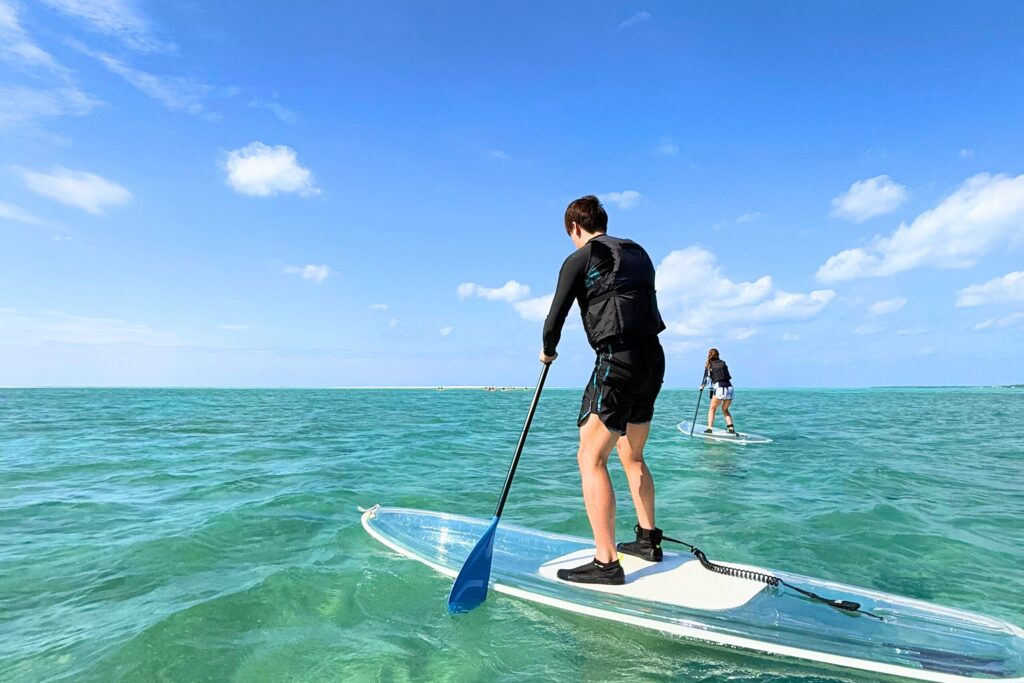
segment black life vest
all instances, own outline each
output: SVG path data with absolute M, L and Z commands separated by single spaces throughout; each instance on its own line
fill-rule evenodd
M 597 349 L 603 344 L 636 340 L 654 337 L 666 328 L 657 306 L 655 287 L 655 269 L 646 251 L 638 244 L 630 240 L 603 235 L 590 241 L 592 251 L 590 264 L 611 261 L 611 268 L 602 274 L 591 264 L 585 278 L 585 292 L 582 315 L 584 327 L 591 347 Z
M 731 377 L 726 363 L 721 360 L 709 361 L 707 372 L 709 377 L 712 382 L 717 382 L 718 386 L 723 387 L 727 387 L 731 386 Z

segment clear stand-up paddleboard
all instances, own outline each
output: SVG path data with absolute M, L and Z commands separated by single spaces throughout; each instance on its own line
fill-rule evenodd
M 727 430 L 714 427 L 712 433 L 705 433 L 706 426 L 698 425 L 693 430 L 692 437 L 717 442 L 725 442 L 741 444 L 764 444 L 771 443 L 772 439 L 768 437 L 743 432 L 729 433 Z M 687 436 L 691 436 L 691 425 L 687 420 L 678 424 L 678 429 Z
M 657 631 L 704 643 L 781 656 L 818 664 L 936 682 L 997 681 L 1024 683 L 1024 630 L 1000 620 L 908 598 L 797 575 L 725 563 L 716 563 L 768 573 L 797 587 L 834 599 L 857 601 L 866 613 L 844 612 L 804 596 L 787 586 L 772 587 L 752 580 L 709 572 L 691 555 L 666 552 L 662 564 L 625 556 L 626 585 L 620 586 L 585 586 L 555 579 L 557 568 L 579 565 L 593 557 L 593 544 L 586 539 L 534 530 L 503 523 L 497 527 L 490 586 L 498 592 L 569 611 Z M 490 521 L 421 510 L 375 507 L 363 513 L 362 524 L 369 534 L 395 551 L 454 578 Z

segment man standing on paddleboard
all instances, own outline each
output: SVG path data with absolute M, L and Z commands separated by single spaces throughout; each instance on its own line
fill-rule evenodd
M 544 325 L 540 362 L 549 363 L 555 359 L 564 321 L 574 301 L 578 303 L 589 343 L 598 354 L 593 372 L 585 389 L 578 421 L 580 436 L 578 460 L 586 509 L 595 539 L 595 560 L 582 566 L 558 571 L 559 579 L 581 583 L 622 584 L 626 579 L 617 558 L 617 550 L 654 562 L 662 560 L 662 531 L 655 526 L 655 492 L 652 477 L 643 457 L 655 403 L 663 381 L 666 360 L 657 335 L 665 329 L 656 301 L 654 265 L 645 250 L 635 242 L 607 235 L 607 214 L 597 197 L 589 194 L 568 204 L 563 225 L 577 250 L 563 262 L 551 307 Z M 615 496 L 606 465 L 614 447 L 626 472 L 637 514 L 636 541 L 615 545 Z

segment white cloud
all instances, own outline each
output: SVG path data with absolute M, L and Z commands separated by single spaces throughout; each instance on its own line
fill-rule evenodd
M 127 0 L 42 0 L 44 4 L 65 15 L 84 22 L 92 29 L 100 33 L 117 39 L 132 50 L 142 52 L 173 51 L 176 46 L 156 39 L 149 22 L 138 12 L 134 2 Z
M 862 324 L 853 330 L 854 334 L 861 335 L 865 335 L 874 334 L 880 332 L 883 328 L 876 324 Z
M 58 167 L 50 174 L 27 170 L 22 172 L 22 180 L 28 188 L 36 193 L 64 204 L 77 207 L 93 214 L 102 214 L 105 206 L 118 206 L 126 204 L 131 200 L 132 196 L 128 190 L 119 184 L 88 172 L 76 171 Z
M 638 11 L 630 17 L 619 24 L 617 29 L 626 29 L 648 21 L 653 17 L 648 11 Z
M 713 254 L 698 246 L 671 252 L 657 267 L 657 280 L 659 304 L 670 333 L 685 336 L 698 336 L 727 329 L 736 339 L 746 339 L 756 333 L 756 324 L 808 319 L 817 315 L 836 296 L 833 290 L 818 290 L 808 293 L 790 293 L 775 289 L 769 275 L 752 282 L 733 282 L 721 274 Z M 498 288 L 486 288 L 471 282 L 461 284 L 456 291 L 460 298 L 477 297 L 510 302 L 521 318 L 532 321 L 543 321 L 549 312 L 554 293 L 528 299 L 530 288 L 512 279 Z
M 969 307 L 993 303 L 1017 302 L 1024 301 L 1024 271 L 1014 271 L 1000 277 L 994 278 L 982 284 L 971 285 L 961 290 L 956 301 L 956 307 Z
M 391 317 L 388 322 L 388 326 L 393 329 L 398 327 L 399 324 L 397 318 L 393 317 Z
M 510 160 L 511 158 L 507 153 L 499 149 L 492 149 L 487 151 L 487 157 L 493 160 L 504 161 Z
M 991 318 L 979 323 L 974 326 L 973 330 L 1000 329 L 1005 329 L 1020 324 L 1024 324 L 1024 312 L 1016 312 L 1000 318 Z
M 245 324 L 225 323 L 217 325 L 217 329 L 224 331 L 234 332 L 251 330 L 251 326 Z
M 652 151 L 655 155 L 662 156 L 676 156 L 679 151 L 679 147 L 669 138 L 662 138 Z
M 936 207 L 920 214 L 909 224 L 901 223 L 897 230 L 888 237 L 877 236 L 868 247 L 848 249 L 830 257 L 816 274 L 821 281 L 837 281 L 866 277 L 880 277 L 924 266 L 943 268 L 962 268 L 974 265 L 979 258 L 1003 242 L 1024 237 L 1024 175 L 1013 177 L 1002 175 L 979 174 L 967 180 Z
M 304 279 L 321 284 L 333 271 L 326 265 L 320 265 L 310 264 L 303 266 L 292 266 L 286 267 L 284 272 L 298 275 Z
M 371 304 L 370 306 L 371 310 L 381 311 L 383 312 L 389 310 L 389 305 L 382 303 L 378 303 L 376 304 Z
M 460 299 L 475 297 L 491 300 L 497 300 L 509 302 L 523 319 L 534 321 L 544 321 L 553 299 L 553 293 L 535 298 L 528 298 L 531 290 L 528 286 L 522 284 L 515 280 L 510 280 L 500 287 L 494 288 L 484 287 L 476 283 L 468 282 L 460 284 L 456 291 Z
M 535 321 L 544 321 L 550 309 L 551 304 L 553 300 L 554 293 L 546 295 L 514 302 L 513 306 L 519 315 L 526 320 Z
M 31 225 L 43 226 L 47 225 L 47 222 L 31 213 L 14 205 L 0 201 L 0 219 L 4 219 L 23 223 Z
M 975 154 L 974 150 L 969 148 L 962 148 L 959 152 L 959 156 L 964 159 L 973 158 Z
M 282 145 L 272 147 L 260 142 L 253 142 L 245 147 L 230 151 L 227 155 L 225 164 L 228 184 L 237 192 L 251 196 L 271 196 L 280 192 L 297 194 L 307 196 L 319 194 L 320 190 L 316 187 L 311 171 L 298 163 L 296 153 L 292 148 Z
M 741 215 L 735 219 L 735 223 L 740 224 L 745 224 L 759 221 L 766 215 L 762 212 L 749 212 Z
M 877 301 L 869 307 L 868 314 L 874 317 L 893 313 L 903 308 L 907 304 L 907 299 L 900 297 L 890 299 Z
M 746 328 L 758 323 L 808 319 L 817 315 L 836 296 L 833 290 L 818 290 L 807 293 L 790 293 L 776 289 L 770 276 L 764 276 L 752 282 L 735 282 L 724 276 L 717 265 L 715 255 L 700 247 L 693 246 L 669 253 L 657 267 L 657 281 L 659 304 L 670 333 L 686 336 L 699 336 L 741 325 Z
M 85 344 L 137 343 L 153 346 L 173 346 L 181 343 L 176 335 L 155 329 L 148 325 L 111 318 L 102 318 L 76 315 L 58 311 L 47 311 L 30 313 L 9 309 L 0 309 L 0 338 L 6 343 L 17 345 L 32 345 L 50 342 Z
M 509 280 L 499 288 L 488 288 L 472 282 L 461 283 L 457 289 L 457 295 L 462 299 L 474 296 L 490 300 L 502 300 L 510 302 L 518 301 L 530 295 L 530 288 L 514 280 Z
M 848 191 L 832 199 L 832 216 L 849 219 L 859 223 L 876 216 L 893 212 L 902 205 L 907 196 L 906 186 L 893 182 L 887 174 L 854 182 Z
M 614 204 L 624 210 L 628 210 L 638 206 L 643 197 L 642 194 L 634 190 L 627 190 L 620 192 L 611 192 L 598 195 L 601 202 Z
M 248 106 L 257 109 L 268 111 L 281 121 L 288 124 L 293 124 L 297 122 L 299 117 L 296 113 L 286 107 L 275 101 L 264 101 L 254 99 L 249 102 Z
M 446 337 L 451 335 L 455 328 L 452 326 L 445 326 L 439 329 L 439 333 L 441 337 Z
M 786 332 L 782 336 L 782 341 L 799 341 L 802 337 L 798 334 Z

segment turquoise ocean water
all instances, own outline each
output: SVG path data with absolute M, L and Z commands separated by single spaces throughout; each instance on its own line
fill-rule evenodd
M 449 582 L 418 563 L 397 557 L 362 531 L 356 507 L 382 503 L 490 517 L 532 393 L 526 392 L 375 390 L 164 390 L 43 389 L 0 391 L 0 681 L 493 681 L 533 680 L 836 681 L 846 675 L 714 649 L 495 595 L 482 608 L 457 618 L 444 612 Z M 1024 389 L 883 389 L 879 390 L 738 390 L 734 413 L 740 428 L 775 438 L 773 445 L 743 448 L 684 439 L 674 424 L 693 415 L 695 390 L 663 392 L 647 454 L 657 483 L 659 524 L 717 557 L 877 588 L 1024 623 Z M 574 459 L 579 391 L 546 390 L 505 514 L 507 520 L 552 531 L 587 534 Z M 623 475 L 614 465 L 623 538 L 634 522 Z

